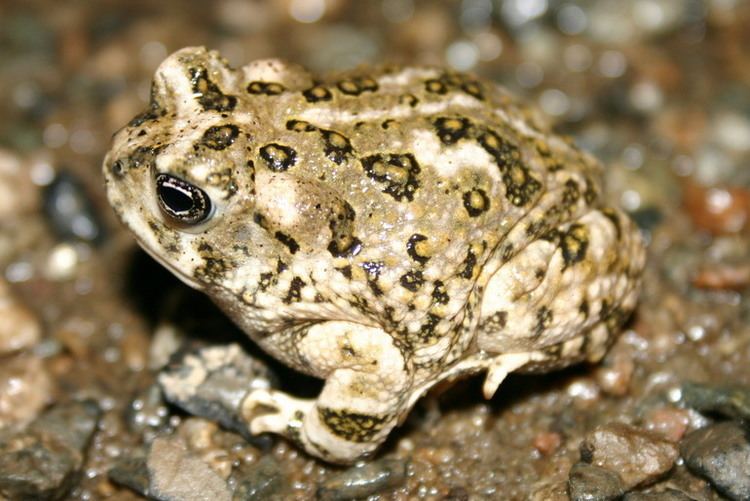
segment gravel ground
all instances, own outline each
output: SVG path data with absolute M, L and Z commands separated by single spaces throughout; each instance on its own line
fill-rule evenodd
M 115 0 L 68 2 L 7 0 L 0 3 L 0 283 L 0 499 L 159 500 L 343 499 L 512 500 L 750 500 L 750 200 L 750 3 L 739 0 L 449 0 L 267 0 L 176 1 Z M 235 65 L 263 57 L 285 57 L 320 72 L 373 62 L 440 64 L 492 78 L 540 106 L 558 127 L 605 162 L 609 196 L 632 215 L 649 241 L 649 262 L 640 306 L 604 362 L 540 376 L 511 375 L 491 401 L 481 399 L 481 378 L 467 379 L 424 398 L 374 461 L 344 469 L 312 460 L 281 439 L 236 434 L 226 409 L 212 409 L 214 420 L 195 417 L 165 403 L 155 378 L 172 353 L 238 343 L 244 349 L 230 348 L 248 379 L 261 370 L 293 393 L 312 395 L 321 387 L 265 358 L 268 368 L 244 357 L 261 355 L 204 297 L 186 288 L 142 252 L 115 220 L 104 197 L 100 167 L 112 133 L 145 107 L 152 72 L 167 54 L 187 44 L 217 48 Z M 232 387 L 220 373 L 216 378 L 230 405 Z

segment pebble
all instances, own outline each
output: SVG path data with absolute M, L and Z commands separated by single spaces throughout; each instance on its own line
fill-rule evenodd
M 750 500 L 750 443 L 747 430 L 737 423 L 733 422 L 723 422 L 704 427 L 688 434 L 681 443 L 680 451 L 686 465 L 691 471 L 707 478 L 717 490 L 733 500 Z
M 615 422 L 604 425 L 587 434 L 581 446 L 581 457 L 582 461 L 598 466 L 619 474 L 626 489 L 646 485 L 653 482 L 672 468 L 678 456 L 677 446 L 673 443 L 652 432 L 622 423 Z
M 698 270 L 693 277 L 691 282 L 693 286 L 701 289 L 722 290 L 733 290 L 740 291 L 750 286 L 750 264 L 746 263 L 716 263 Z
M 533 443 L 534 448 L 544 455 L 549 455 L 555 452 L 559 448 L 562 443 L 563 438 L 558 432 L 542 431 L 535 435 Z
M 14 297 L 5 281 L 0 278 L 0 355 L 6 354 L 31 347 L 37 344 L 41 336 L 41 324 L 30 310 L 23 305 Z
M 277 495 L 283 486 L 283 478 L 281 472 L 281 468 L 277 461 L 271 456 L 264 456 L 259 460 L 247 466 L 244 463 L 233 472 L 232 477 L 236 486 L 234 492 L 234 499 L 246 501 L 258 501 L 271 498 Z
M 529 497 L 529 501 L 570 501 L 570 497 L 568 494 L 568 481 L 559 481 L 561 482 L 546 483 L 534 490 Z
M 354 498 L 365 498 L 387 489 L 397 487 L 404 482 L 407 472 L 407 462 L 400 459 L 382 459 L 373 462 L 355 466 L 329 478 L 319 488 L 317 492 L 318 499 L 325 501 L 333 501 L 346 500 Z
M 616 472 L 590 464 L 579 462 L 572 467 L 569 474 L 568 489 L 571 501 L 609 501 L 618 499 L 623 495 L 625 491 L 622 480 Z
M 678 490 L 672 489 L 667 489 L 663 492 L 645 493 L 635 492 L 629 493 L 624 496 L 623 501 L 695 501 L 693 498 Z
M 26 161 L 13 152 L 0 148 L 0 219 L 5 220 L 36 209 L 39 203 L 39 195 L 37 187 L 33 183 L 29 174 L 30 169 Z
M 34 419 L 50 399 L 50 395 L 53 387 L 51 378 L 40 357 L 29 354 L 20 354 L 4 359 L 0 365 L 0 428 L 15 424 L 24 424 Z
M 633 348 L 624 342 L 617 342 L 613 348 L 609 351 L 600 365 L 595 369 L 594 374 L 596 382 L 602 391 L 606 394 L 616 396 L 623 396 L 628 393 L 633 374 L 635 368 Z
M 674 442 L 678 442 L 684 435 L 690 423 L 690 416 L 687 410 L 669 406 L 665 406 L 651 409 L 644 418 L 644 427 L 648 430 L 659 434 L 668 440 Z
M 100 410 L 95 402 L 90 400 L 57 405 L 34 421 L 26 430 L 3 438 L 0 442 L 0 494 L 10 499 L 33 499 L 37 500 L 58 499 L 64 496 L 75 484 L 79 472 L 83 464 L 85 451 L 100 418 Z
M 688 180 L 683 187 L 684 201 L 685 208 L 695 226 L 714 235 L 738 233 L 750 227 L 750 190 L 738 186 L 724 187 L 706 187 Z
M 205 463 L 197 457 L 189 453 L 179 440 L 160 437 L 153 441 L 146 462 L 149 475 L 149 495 L 161 501 L 232 501 L 231 493 L 224 480 Z
M 55 233 L 63 240 L 80 240 L 88 242 L 97 243 L 101 241 L 103 237 L 102 225 L 84 188 L 83 184 L 72 174 L 68 172 L 62 172 L 44 189 L 44 211 Z
M 148 368 L 156 372 L 160 370 L 166 366 L 171 358 L 180 348 L 185 343 L 184 334 L 181 330 L 171 323 L 167 322 L 161 322 L 155 328 L 149 350 L 148 359 Z
M 143 496 L 149 496 L 149 474 L 144 457 L 132 457 L 119 460 L 108 472 L 108 476 L 111 481 L 117 484 L 128 488 Z
M 683 384 L 681 388 L 681 399 L 684 405 L 700 412 L 716 412 L 731 418 L 750 420 L 750 386 L 726 386 L 703 384 L 689 382 Z
M 247 424 L 241 413 L 241 404 L 249 390 L 256 388 L 269 388 L 276 379 L 267 366 L 260 361 L 249 356 L 236 343 L 224 346 L 213 346 L 186 354 L 171 367 L 160 374 L 159 383 L 168 401 L 182 408 L 191 414 L 219 422 L 225 428 L 236 431 L 252 443 L 264 447 L 269 445 L 267 436 L 255 436 L 250 433 Z

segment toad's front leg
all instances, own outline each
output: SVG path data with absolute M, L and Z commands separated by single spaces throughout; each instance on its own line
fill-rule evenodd
M 288 337 L 263 340 L 271 346 L 288 346 L 292 335 L 295 348 L 294 358 L 287 352 L 285 357 L 288 362 L 326 380 L 323 390 L 316 400 L 297 399 L 277 390 L 255 390 L 249 393 L 242 404 L 242 412 L 253 433 L 270 432 L 284 435 L 301 445 L 308 453 L 333 462 L 351 462 L 375 450 L 408 409 L 408 395 L 412 381 L 406 362 L 400 350 L 394 345 L 392 337 L 381 329 L 344 321 L 330 321 L 313 325 L 303 330 L 275 334 Z

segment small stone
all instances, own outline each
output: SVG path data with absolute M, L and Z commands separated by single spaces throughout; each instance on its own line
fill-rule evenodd
M 52 389 L 52 381 L 42 361 L 39 357 L 29 354 L 21 354 L 5 359 L 0 366 L 0 428 L 13 424 L 24 424 L 35 418 L 45 405 L 49 402 Z
M 39 321 L 30 310 L 18 302 L 11 292 L 4 280 L 0 279 L 0 355 L 9 353 L 34 346 L 39 340 L 41 336 L 41 326 Z
M 707 478 L 717 490 L 733 500 L 750 500 L 750 438 L 746 429 L 734 422 L 723 422 L 702 428 L 688 434 L 683 440 L 680 447 L 680 452 L 688 468 L 694 472 Z
M 644 419 L 644 427 L 648 430 L 656 433 L 673 442 L 678 442 L 684 435 L 690 423 L 690 416 L 687 410 L 669 406 L 654 408 L 648 412 Z
M 320 486 L 317 492 L 318 499 L 328 501 L 348 500 L 354 498 L 365 498 L 387 489 L 396 487 L 402 484 L 406 478 L 407 462 L 399 459 L 382 459 L 377 461 L 355 466 L 331 477 Z
M 202 349 L 194 353 L 188 353 L 159 375 L 159 383 L 168 401 L 182 408 L 191 414 L 219 422 L 224 427 L 238 432 L 249 441 L 260 446 L 266 446 L 267 437 L 255 436 L 250 433 L 246 422 L 241 415 L 241 404 L 249 390 L 257 388 L 270 388 L 276 379 L 267 366 L 260 361 L 249 356 L 236 343 L 225 346 L 214 346 Z
M 682 384 L 681 390 L 683 404 L 700 412 L 716 412 L 731 418 L 750 420 L 750 387 L 744 386 L 727 386 L 703 384 L 690 382 Z
M 733 290 L 740 291 L 750 286 L 750 264 L 746 263 L 714 263 L 716 264 L 707 265 L 698 270 L 692 278 L 692 285 L 697 288 L 713 290 Z
M 699 228 L 715 235 L 738 233 L 750 226 L 750 190 L 739 186 L 719 187 L 705 187 L 695 182 L 687 182 L 684 187 L 684 205 L 694 224 Z
M 30 174 L 31 169 L 28 160 L 20 157 L 14 152 L 0 148 L 0 217 L 4 220 L 15 217 L 21 214 L 30 212 L 36 209 L 39 203 L 39 189 L 33 184 Z
M 278 494 L 283 485 L 280 465 L 276 461 L 272 456 L 265 456 L 248 466 L 242 465 L 232 474 L 236 486 L 233 499 L 236 501 L 251 501 L 268 499 Z
M 533 444 L 536 449 L 543 455 L 549 455 L 555 452 L 559 448 L 562 443 L 562 437 L 559 433 L 544 431 L 536 434 Z
M 44 267 L 43 273 L 46 278 L 53 281 L 64 281 L 74 278 L 79 264 L 79 257 L 75 247 L 66 241 L 55 246 L 50 252 Z
M 155 328 L 149 351 L 149 355 L 148 366 L 150 370 L 158 371 L 167 366 L 171 358 L 179 349 L 184 343 L 184 333 L 177 328 L 176 326 L 169 322 L 162 322 Z
M 44 207 L 45 213 L 53 229 L 62 240 L 79 240 L 96 243 L 100 242 L 103 237 L 102 225 L 82 184 L 76 177 L 69 173 L 64 172 L 59 174 L 44 190 Z
M 213 501 L 231 501 L 232 496 L 224 480 L 205 463 L 190 453 L 178 440 L 159 437 L 152 442 L 146 463 L 150 479 L 149 494 L 160 501 L 203 501 L 209 499 Z
M 57 499 L 63 497 L 75 484 L 84 461 L 85 450 L 98 422 L 100 410 L 94 401 L 85 401 L 57 405 L 31 424 L 26 431 L 3 437 L 0 441 L 0 494 L 10 499 Z
M 615 396 L 622 396 L 627 395 L 635 366 L 633 348 L 624 342 L 618 342 L 608 353 L 600 365 L 595 370 L 594 375 L 598 385 L 604 393 Z
M 695 500 L 683 492 L 673 489 L 667 489 L 662 492 L 646 493 L 634 492 L 626 494 L 622 501 L 695 501 Z
M 677 446 L 673 443 L 654 433 L 622 423 L 610 423 L 599 427 L 587 435 L 581 446 L 581 457 L 582 461 L 601 467 L 619 474 L 627 490 L 637 486 L 643 486 L 653 482 L 671 469 L 678 456 Z
M 146 465 L 146 459 L 142 457 L 136 458 L 128 458 L 120 461 L 112 468 L 108 471 L 108 477 L 115 483 L 129 488 L 143 496 L 149 496 L 149 478 L 148 469 Z
M 568 490 L 571 501 L 608 501 L 618 499 L 624 494 L 625 490 L 622 481 L 617 473 L 594 465 L 579 462 L 572 467 L 569 475 L 568 486 Z
M 529 497 L 529 501 L 569 501 L 570 499 L 568 492 L 568 481 L 558 481 L 560 482 L 546 483 L 534 490 Z

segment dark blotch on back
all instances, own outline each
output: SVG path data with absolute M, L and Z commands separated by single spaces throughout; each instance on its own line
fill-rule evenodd
M 221 112 L 232 111 L 235 107 L 238 100 L 235 96 L 224 94 L 217 85 L 208 78 L 207 71 L 203 68 L 191 68 L 189 72 L 190 74 L 193 91 L 197 96 L 198 103 L 206 110 L 213 110 Z
M 436 129 L 438 136 L 443 144 L 450 145 L 454 144 L 461 139 L 468 135 L 471 125 L 470 121 L 468 119 L 460 117 L 438 117 L 433 123 Z
M 470 217 L 476 217 L 490 209 L 490 201 L 484 190 L 477 188 L 463 193 L 463 204 Z
M 410 154 L 389 153 L 372 155 L 361 159 L 362 166 L 367 176 L 376 181 L 385 185 L 383 192 L 389 194 L 399 202 L 404 198 L 412 201 L 419 184 L 417 177 L 421 170 L 414 156 Z
M 301 289 L 306 285 L 304 281 L 300 278 L 295 276 L 291 281 L 289 291 L 288 289 L 287 296 L 282 300 L 288 304 L 294 302 L 299 302 L 301 299 Z
M 359 76 L 342 80 L 336 83 L 338 88 L 343 94 L 355 96 L 359 95 L 364 92 L 373 92 L 378 89 L 378 85 L 376 81 L 370 77 L 366 76 Z
M 425 256 L 418 253 L 417 246 L 419 243 L 427 240 L 426 236 L 421 234 L 415 233 L 409 237 L 406 246 L 407 250 L 407 254 L 414 260 L 423 265 L 430 259 L 430 256 Z
M 318 129 L 313 125 L 308 122 L 300 120 L 293 119 L 286 122 L 286 129 L 291 131 L 300 132 L 312 132 Z
M 437 279 L 434 283 L 434 288 L 432 293 L 432 297 L 435 302 L 439 304 L 447 304 L 450 299 L 445 286 L 443 282 Z
M 412 292 L 416 292 L 424 284 L 424 279 L 421 271 L 417 270 L 411 270 L 400 277 L 400 282 L 401 286 Z
M 336 257 L 343 257 L 355 255 L 360 251 L 362 244 L 360 240 L 353 234 L 353 224 L 356 216 L 356 212 L 348 202 L 344 202 L 334 207 L 329 218 L 329 227 L 331 231 L 331 241 L 329 242 L 328 249 L 331 254 Z
M 253 81 L 248 84 L 247 89 L 248 93 L 258 95 L 278 95 L 284 92 L 285 88 L 281 84 L 274 82 Z
M 347 138 L 338 132 L 330 130 L 321 130 L 324 143 L 324 152 L 327 158 L 337 164 L 341 164 L 347 157 L 353 153 L 353 149 L 348 138 Z
M 280 231 L 275 231 L 274 237 L 278 240 L 288 248 L 291 254 L 295 254 L 299 249 L 299 245 L 294 238 Z
M 237 126 L 229 124 L 209 127 L 205 132 L 200 141 L 201 145 L 214 150 L 222 150 L 233 144 L 239 133 L 239 130 Z
M 260 148 L 260 155 L 270 169 L 277 172 L 285 171 L 296 163 L 296 151 L 290 147 L 276 143 L 271 143 Z
M 313 102 L 328 101 L 332 99 L 332 94 L 329 89 L 321 85 L 316 85 L 308 89 L 303 91 L 302 93 L 305 98 L 308 102 Z

